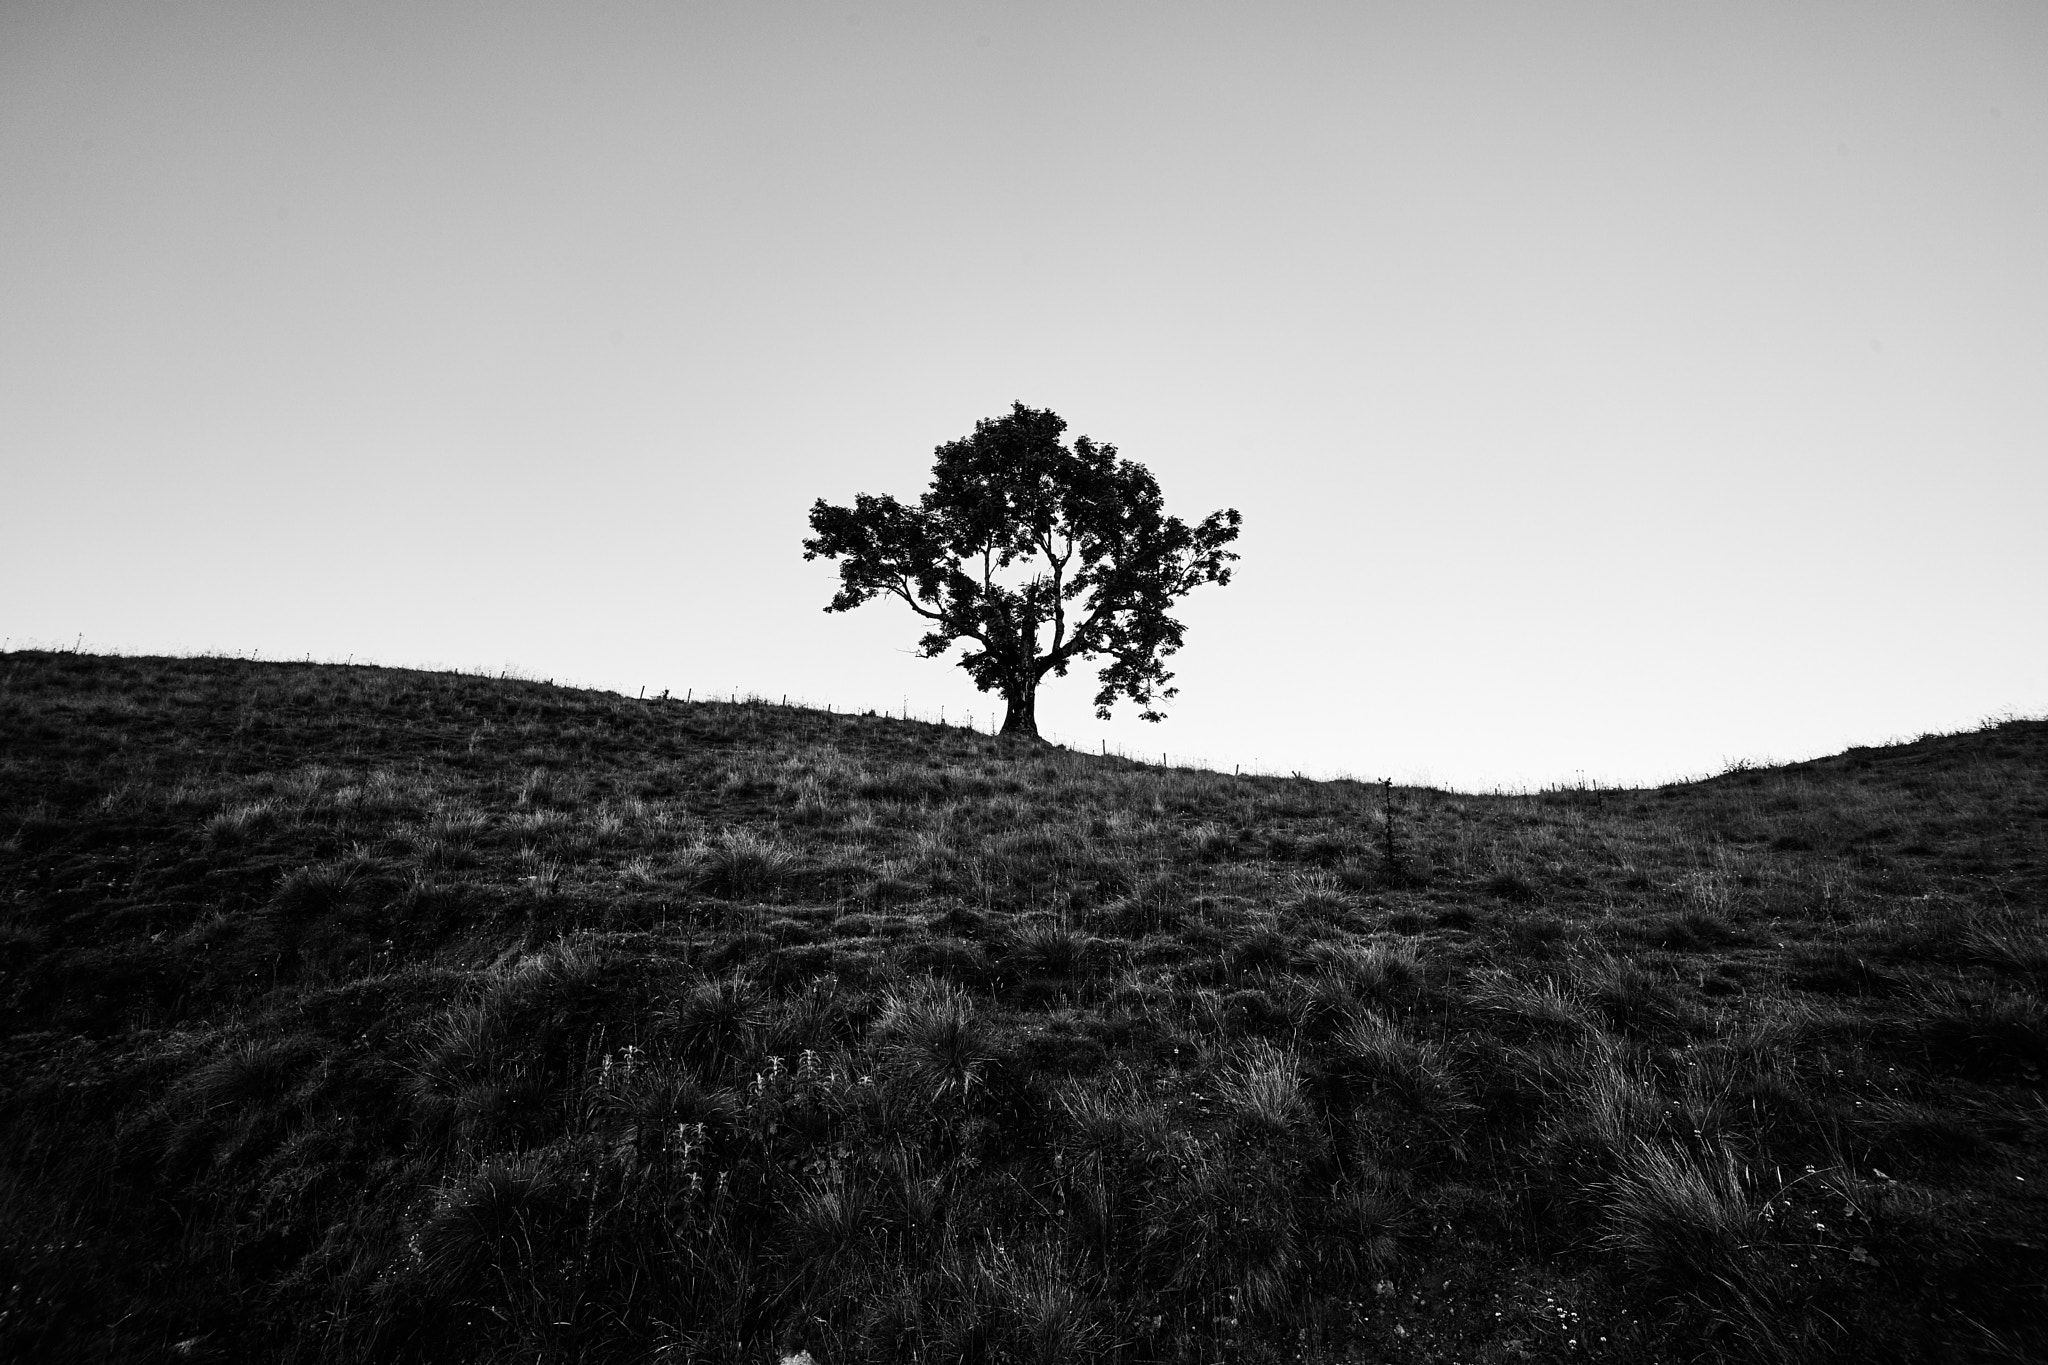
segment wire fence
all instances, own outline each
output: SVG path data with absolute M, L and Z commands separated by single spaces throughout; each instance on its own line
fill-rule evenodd
M 1002 713 L 999 707 L 987 709 L 914 706 L 906 696 L 892 706 L 841 706 L 836 702 L 820 703 L 795 693 L 765 694 L 736 687 L 720 689 L 638 690 L 635 699 L 657 703 L 714 704 L 746 707 L 786 708 L 847 717 L 868 717 L 955 730 L 966 730 L 985 737 L 1000 737 Z M 1348 774 L 1314 775 L 1300 769 L 1274 768 L 1255 761 L 1217 762 L 1206 756 L 1111 743 L 1105 736 L 1079 740 L 1052 729 L 1040 729 L 1040 739 L 1071 754 L 1118 760 L 1146 767 L 1261 778 L 1370 783 L 1381 781 Z
M 720 689 L 638 687 L 632 695 L 609 686 L 562 680 L 559 685 L 653 703 L 714 704 L 747 707 L 775 707 L 852 717 L 875 717 L 999 737 L 1002 714 L 1000 707 L 980 708 L 916 707 L 906 695 L 892 707 L 843 707 L 834 701 L 820 702 L 790 693 L 767 694 L 734 686 Z M 1221 774 L 1251 778 L 1367 782 L 1349 774 L 1317 775 L 1298 769 L 1269 767 L 1257 761 L 1224 764 L 1204 756 L 1111 743 L 1104 737 L 1070 740 L 1057 730 L 1041 730 L 1039 738 L 1069 753 L 1118 760 L 1150 768 Z M 555 686 L 557 677 L 509 662 L 498 666 L 454 666 L 427 664 L 391 664 L 354 656 L 266 654 L 259 648 L 150 653 L 135 656 L 401 669 Z M 86 653 L 81 632 L 71 642 L 0 638 L 0 655 L 13 650 L 40 652 Z M 130 657 L 128 650 L 95 644 L 90 652 L 109 657 Z
M 845 707 L 788 693 L 766 694 L 734 686 L 721 689 L 665 688 L 656 693 L 642 685 L 632 695 L 605 685 L 562 680 L 562 686 L 649 702 L 786 708 L 849 717 L 876 717 L 998 737 L 1002 708 L 917 707 L 905 695 L 893 706 Z M 108 657 L 156 657 L 385 668 L 554 685 L 558 678 L 514 664 L 468 667 L 425 664 L 389 664 L 352 655 L 266 654 L 260 649 L 138 652 L 95 643 L 88 652 L 82 631 L 69 641 L 0 637 L 0 656 L 12 652 L 91 653 Z M 1056 730 L 1041 730 L 1040 738 L 1068 752 L 1165 770 L 1182 770 L 1256 778 L 1378 785 L 1386 779 L 1343 772 L 1319 773 L 1309 769 L 1269 766 L 1255 759 L 1224 764 L 1206 756 L 1111 743 L 1105 736 L 1069 737 Z M 1606 782 L 1581 770 L 1571 778 L 1530 785 L 1500 784 L 1463 793 L 1470 795 L 1515 796 L 1616 792 L 1642 789 L 1631 784 Z M 1718 771 L 1668 778 L 1669 783 L 1684 783 L 1774 766 L 1770 760 L 1729 759 Z M 1977 728 L 1989 728 L 2003 722 L 2048 718 L 2011 710 L 1985 717 Z M 1420 779 L 1395 785 L 1417 787 L 1432 785 Z

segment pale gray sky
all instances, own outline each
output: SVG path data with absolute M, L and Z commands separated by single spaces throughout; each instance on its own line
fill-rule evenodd
M 1192 598 L 1173 719 L 1095 723 L 1082 677 L 1049 687 L 1040 721 L 1065 742 L 1290 769 L 1492 785 L 1659 780 L 1744 758 L 1796 758 L 2048 704 L 2048 5 L 1986 4 L 525 4 L 0 1 L 0 635 L 134 652 L 241 652 L 522 671 L 615 688 L 739 690 L 986 719 L 999 707 L 952 667 L 913 658 L 914 622 L 886 603 L 827 617 L 833 570 L 799 557 L 811 499 L 922 490 L 934 447 L 1021 398 L 1150 466 L 1177 512 L 1244 511 L 1238 582 Z

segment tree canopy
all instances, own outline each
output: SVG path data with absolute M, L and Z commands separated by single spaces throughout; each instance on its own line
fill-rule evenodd
M 1229 583 L 1241 518 L 1235 508 L 1214 511 L 1193 526 L 1165 513 L 1158 483 L 1143 466 L 1084 436 L 1062 445 L 1066 422 L 1053 412 L 1014 404 L 1006 416 L 978 421 L 972 435 L 937 446 L 931 486 L 913 506 L 863 492 L 849 508 L 817 500 L 808 515 L 814 535 L 804 540 L 805 558 L 837 559 L 841 585 L 826 611 L 847 611 L 879 595 L 897 596 L 928 624 L 919 646 L 924 657 L 938 657 L 958 641 L 971 646 L 959 662 L 981 690 L 1000 693 L 1008 706 L 1002 732 L 1036 737 L 1035 694 L 1045 675 L 1064 676 L 1073 662 L 1103 658 L 1094 710 L 1105 720 L 1120 697 L 1138 705 L 1145 720 L 1160 721 L 1163 702 L 1177 694 L 1164 661 L 1183 644 L 1184 627 L 1168 610 L 1197 585 Z

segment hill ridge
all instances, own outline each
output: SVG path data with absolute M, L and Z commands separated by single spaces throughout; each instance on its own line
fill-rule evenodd
M 2047 956 L 2048 723 L 2029 721 L 1674 785 L 1497 796 L 1153 767 L 933 725 L 732 702 L 662 703 L 529 681 L 363 666 L 0 654 L 0 1190 L 0 1351 L 22 1359 L 776 1358 L 1187 1359 L 1928 1359 L 2041 1355 Z

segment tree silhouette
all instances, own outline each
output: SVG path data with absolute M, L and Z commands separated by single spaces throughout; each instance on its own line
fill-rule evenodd
M 1140 706 L 1145 720 L 1160 721 L 1163 702 L 1177 694 L 1164 661 L 1183 644 L 1184 628 L 1168 609 L 1198 584 L 1228 584 L 1241 517 L 1234 508 L 1213 512 L 1193 527 L 1164 513 L 1159 485 L 1143 466 L 1117 457 L 1116 447 L 1079 437 L 1070 448 L 1060 442 L 1067 423 L 1054 413 L 1014 403 L 1009 415 L 977 422 L 973 435 L 937 446 L 931 486 L 912 507 L 885 496 L 857 495 L 851 508 L 814 502 L 804 557 L 839 560 L 840 586 L 826 611 L 847 611 L 879 595 L 899 596 L 930 627 L 919 643 L 924 657 L 937 657 L 958 640 L 973 646 L 959 662 L 982 691 L 999 692 L 1008 705 L 1002 733 L 1037 738 L 1035 707 L 1038 686 L 1048 673 L 1063 677 L 1074 661 L 1105 657 L 1094 709 L 1105 720 L 1119 696 Z

